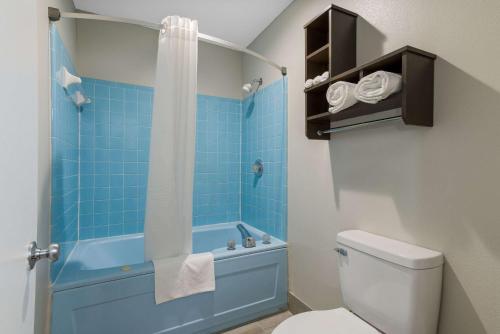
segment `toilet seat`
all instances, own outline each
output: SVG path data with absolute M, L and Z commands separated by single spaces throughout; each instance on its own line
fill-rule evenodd
M 276 327 L 272 334 L 381 334 L 377 330 L 344 308 L 337 308 L 337 309 L 322 311 L 312 311 L 298 314 L 289 318 Z

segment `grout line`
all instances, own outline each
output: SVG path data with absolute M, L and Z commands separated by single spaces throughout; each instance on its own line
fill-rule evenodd
M 240 161 L 239 165 L 240 169 L 239 174 L 240 174 L 239 187 L 239 220 L 243 220 L 242 214 L 243 212 L 242 208 L 243 206 L 243 202 L 242 204 L 243 198 L 243 144 L 243 100 L 240 100 L 239 103 L 240 110 L 239 114 L 240 128 L 239 134 L 240 136 L 240 150 L 239 155 Z
M 77 193 L 77 243 L 80 239 L 80 211 L 81 199 L 80 195 L 81 187 L 81 111 L 79 111 L 78 114 L 78 147 L 77 145 L 78 153 L 78 172 Z

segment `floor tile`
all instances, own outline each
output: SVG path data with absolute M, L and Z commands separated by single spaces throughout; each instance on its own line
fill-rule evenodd
M 286 311 L 267 318 L 265 318 L 257 322 L 258 326 L 265 330 L 273 329 L 277 327 L 280 323 L 292 316 L 292 314 L 288 311 Z
M 224 334 L 264 334 L 264 330 L 260 327 L 254 323 L 252 323 L 223 333 Z
M 221 334 L 271 334 L 274 329 L 282 322 L 288 318 L 293 315 L 288 311 L 284 311 L 286 312 L 279 313 L 269 317 L 261 319 L 252 323 L 239 327 L 223 333 Z

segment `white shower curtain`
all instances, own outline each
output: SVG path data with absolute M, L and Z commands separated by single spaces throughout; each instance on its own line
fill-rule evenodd
M 198 39 L 198 26 L 197 21 L 170 15 L 163 20 L 159 38 L 150 150 L 150 158 L 144 238 L 146 261 L 192 253 L 192 208 L 195 144 Z

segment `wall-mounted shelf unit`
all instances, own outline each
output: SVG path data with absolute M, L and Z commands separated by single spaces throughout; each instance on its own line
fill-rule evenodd
M 336 6 L 331 5 L 304 26 L 305 32 L 305 80 L 311 79 L 327 70 L 332 77 L 354 67 L 356 64 L 356 24 L 357 14 Z M 306 95 L 306 110 L 327 110 L 326 99 L 324 98 L 328 85 L 328 81 L 319 84 L 310 89 Z M 316 125 L 310 125 L 306 120 L 306 133 L 316 132 Z
M 330 79 L 312 87 L 304 90 L 306 97 L 306 136 L 310 139 L 329 140 L 331 130 L 340 129 L 367 124 L 382 120 L 401 118 L 405 124 L 411 125 L 428 126 L 433 126 L 433 113 L 434 67 L 435 55 L 419 49 L 409 46 L 404 47 L 358 67 L 354 67 L 355 55 L 355 33 L 346 33 L 339 36 L 330 30 L 330 40 L 329 45 L 335 44 L 333 37 L 344 41 L 351 37 L 354 44 L 354 53 L 343 50 L 338 50 L 333 54 L 330 49 L 328 64 L 331 75 Z M 326 99 L 326 92 L 330 85 L 338 81 L 345 81 L 356 83 L 365 76 L 380 70 L 388 71 L 401 74 L 403 83 L 401 91 L 376 104 L 369 104 L 360 102 L 335 114 L 328 112 L 329 105 Z M 325 16 L 330 20 L 330 26 L 334 20 L 336 11 L 344 13 L 339 7 L 332 6 L 305 26 L 306 31 L 306 78 L 310 75 L 314 65 L 311 70 L 311 59 L 322 59 L 324 65 L 325 59 L 320 54 L 325 51 L 321 48 L 308 54 L 307 53 L 312 48 L 309 41 L 314 40 L 310 35 L 314 30 L 309 31 L 309 27 L 325 26 Z M 336 70 L 339 66 L 343 69 L 340 72 Z M 357 14 L 349 12 L 352 18 Z M 335 64 L 340 64 L 336 69 Z M 348 64 L 352 65 L 347 68 Z

